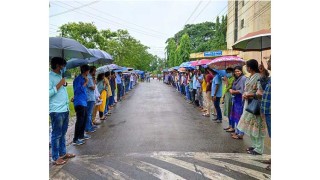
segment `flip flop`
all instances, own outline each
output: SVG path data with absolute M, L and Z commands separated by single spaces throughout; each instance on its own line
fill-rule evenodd
M 62 165 L 66 163 L 68 161 L 66 161 L 61 158 L 57 159 L 57 160 L 53 162 L 53 165 Z
M 237 135 L 238 136 L 232 136 L 233 139 L 242 140 L 244 138 L 242 137 L 241 137 Z
M 77 155 L 74 154 L 69 153 L 65 154 L 62 158 L 62 159 L 66 159 L 73 158 Z

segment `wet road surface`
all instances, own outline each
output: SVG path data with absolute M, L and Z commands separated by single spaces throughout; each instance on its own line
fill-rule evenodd
M 92 138 L 86 141 L 85 145 L 77 146 L 69 146 L 67 151 L 78 155 L 74 158 L 69 160 L 65 166 L 50 166 L 50 179 L 57 179 L 178 179 L 270 179 L 270 172 L 264 169 L 265 165 L 258 161 L 270 159 L 270 149 L 266 147 L 265 154 L 261 156 L 248 155 L 245 150 L 250 144 L 250 139 L 234 140 L 222 128 L 227 126 L 227 120 L 220 124 L 215 123 L 208 118 L 201 116 L 201 112 L 191 104 L 187 104 L 185 100 L 174 88 L 152 79 L 150 83 L 141 83 L 127 95 L 126 99 L 116 105 L 108 119 L 101 124 L 95 133 L 91 134 Z

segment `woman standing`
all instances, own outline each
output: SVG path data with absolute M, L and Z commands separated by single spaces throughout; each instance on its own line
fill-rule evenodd
M 231 98 L 232 104 L 229 120 L 234 123 L 230 126 L 232 127 L 226 132 L 232 132 L 232 130 L 235 130 L 235 133 L 232 134 L 232 138 L 237 139 L 243 139 L 243 137 L 244 133 L 240 131 L 236 128 L 240 118 L 243 112 L 243 103 L 242 96 L 244 92 L 246 78 L 243 73 L 242 71 L 242 67 L 241 66 L 237 66 L 234 70 L 235 76 L 235 80 L 232 85 L 232 89 L 229 90 L 229 91 L 232 96 L 232 100 Z
M 248 148 L 247 151 L 250 154 L 256 155 L 260 155 L 263 153 L 264 147 L 264 137 L 266 136 L 265 123 L 262 122 L 262 119 L 260 115 L 255 115 L 245 110 L 253 98 L 256 97 L 257 88 L 257 84 L 260 77 L 257 60 L 252 59 L 246 62 L 247 70 L 251 75 L 247 79 L 245 83 L 245 90 L 243 96 L 245 100 L 244 109 L 243 113 L 241 117 L 237 128 L 245 133 L 250 136 L 253 146 Z
M 226 86 L 223 93 L 224 95 L 224 116 L 228 117 L 229 121 L 229 127 L 223 129 L 226 130 L 228 132 L 234 132 L 234 123 L 231 118 L 230 120 L 230 115 L 232 104 L 231 95 L 229 91 L 231 89 L 235 78 L 234 79 L 233 70 L 234 72 L 233 68 L 227 68 L 226 70 L 227 74 L 225 78 L 224 76 L 224 79 Z
M 104 112 L 106 104 L 106 99 L 107 93 L 105 89 L 106 89 L 106 83 L 104 79 L 105 76 L 104 73 L 102 73 L 98 75 L 97 80 L 97 87 L 100 94 L 100 99 L 102 99 L 102 103 L 100 105 L 98 111 L 99 109 L 99 114 L 100 120 L 105 120 L 106 117 L 104 116 Z

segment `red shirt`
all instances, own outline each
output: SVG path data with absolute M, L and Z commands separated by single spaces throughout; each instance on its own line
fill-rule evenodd
M 209 82 L 212 80 L 213 80 L 213 75 L 209 73 L 210 74 L 207 74 L 205 79 L 206 79 L 207 86 L 206 91 L 206 92 L 211 91 L 211 87 L 212 83 Z

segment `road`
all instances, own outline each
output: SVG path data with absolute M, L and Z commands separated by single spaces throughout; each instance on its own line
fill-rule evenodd
M 152 79 L 150 83 L 141 83 L 129 93 L 124 101 L 117 103 L 110 117 L 98 127 L 97 132 L 93 133 L 91 138 L 83 146 L 69 146 L 67 151 L 78 155 L 62 166 L 50 166 L 50 179 L 57 179 L 151 179 L 270 179 L 270 172 L 264 169 L 265 165 L 258 161 L 270 159 L 270 147 L 266 146 L 265 154 L 261 156 L 247 155 L 245 149 L 250 145 L 250 141 L 247 137 L 242 140 L 234 140 L 222 128 L 228 125 L 225 119 L 222 124 L 215 123 L 208 118 L 203 117 L 198 109 L 187 103 L 183 97 L 172 87 Z

